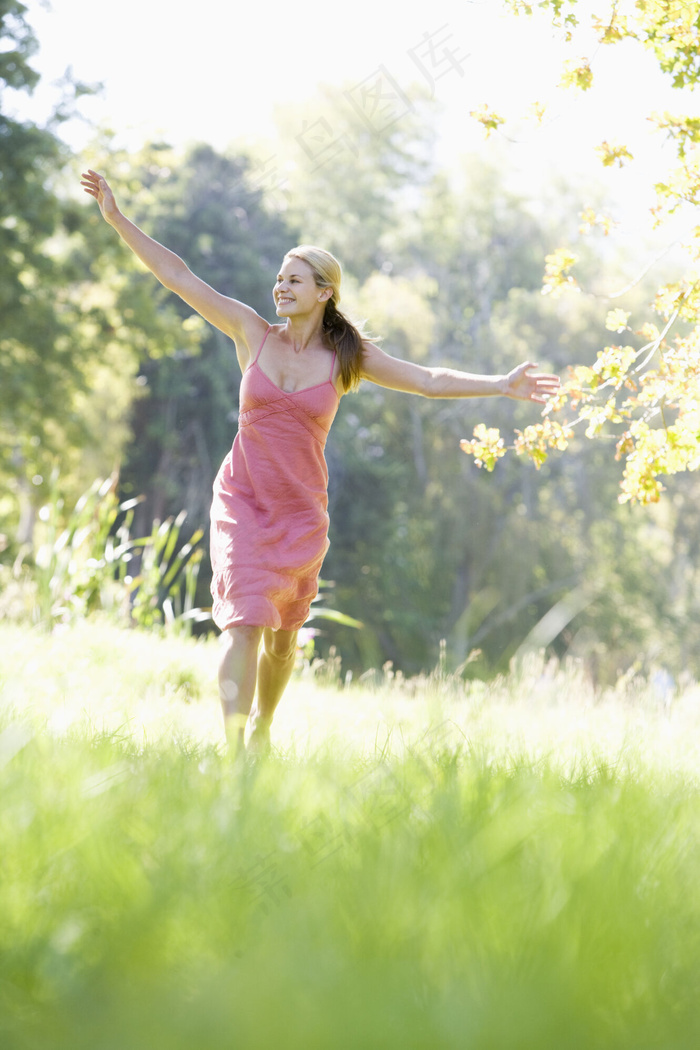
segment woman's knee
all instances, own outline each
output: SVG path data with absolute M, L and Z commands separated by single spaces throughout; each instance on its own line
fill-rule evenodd
M 263 637 L 265 652 L 278 661 L 287 661 L 294 657 L 296 652 L 297 631 L 273 631 L 266 628 Z
M 219 641 L 221 648 L 221 657 L 222 663 L 234 653 L 242 655 L 247 653 L 252 654 L 257 654 L 263 628 L 257 626 L 239 625 L 222 631 Z

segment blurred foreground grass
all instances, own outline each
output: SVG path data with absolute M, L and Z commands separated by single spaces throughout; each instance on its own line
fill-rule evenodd
M 576 672 L 533 661 L 499 683 L 462 686 L 441 673 L 408 684 L 385 672 L 361 689 L 338 690 L 299 676 L 279 710 L 273 758 L 251 769 L 232 769 L 224 755 L 214 684 L 217 644 L 167 639 L 90 623 L 51 638 L 4 627 L 0 631 L 0 1047 L 45 1050 L 260 1047 L 694 1048 L 700 1045 L 700 789 L 698 779 L 698 692 L 675 696 L 634 680 L 601 697 Z

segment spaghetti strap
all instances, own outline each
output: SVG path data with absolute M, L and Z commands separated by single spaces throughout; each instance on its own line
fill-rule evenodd
M 261 342 L 257 353 L 253 363 L 257 363 L 261 351 L 270 332 L 272 326 L 268 326 L 268 328 Z
M 337 351 L 334 350 L 333 354 L 333 358 L 330 371 L 329 378 L 329 382 L 333 383 L 333 378 L 336 360 L 337 355 Z

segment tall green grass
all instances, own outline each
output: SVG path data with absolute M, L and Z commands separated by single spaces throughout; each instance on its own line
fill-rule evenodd
M 87 626 L 51 639 L 3 629 L 0 638 L 0 1047 L 45 1050 L 260 1047 L 694 1048 L 700 1045 L 700 796 L 695 767 L 696 694 L 658 697 L 649 683 L 627 683 L 623 692 L 598 695 L 577 672 L 536 661 L 498 684 L 462 686 L 441 673 L 407 684 L 386 671 L 357 689 L 322 688 L 301 672 L 279 712 L 273 757 L 254 767 L 233 767 L 225 756 L 214 696 L 216 645 Z

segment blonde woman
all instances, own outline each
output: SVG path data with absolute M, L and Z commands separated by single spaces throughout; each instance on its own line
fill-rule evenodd
M 103 217 L 160 282 L 233 340 L 242 375 L 238 434 L 215 479 L 211 515 L 211 541 L 213 617 L 223 636 L 218 682 L 228 745 L 235 756 L 243 744 L 254 753 L 268 749 L 271 720 L 294 668 L 297 632 L 307 619 L 328 544 L 327 471 L 323 448 L 341 397 L 363 379 L 391 389 L 432 398 L 464 398 L 499 395 L 543 403 L 560 385 L 557 376 L 532 373 L 536 366 L 527 361 L 505 375 L 476 375 L 445 368 L 425 367 L 391 357 L 367 339 L 339 312 L 341 268 L 336 258 L 319 247 L 304 245 L 287 252 L 271 292 L 279 322 L 271 325 L 243 302 L 224 296 L 194 275 L 182 259 L 149 237 L 123 215 L 105 178 L 90 169 L 81 179 L 85 191 L 97 200 Z

